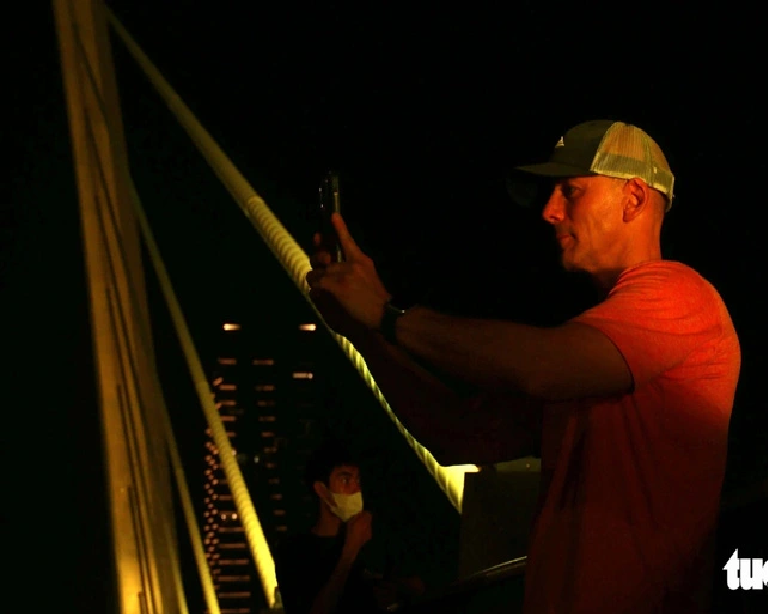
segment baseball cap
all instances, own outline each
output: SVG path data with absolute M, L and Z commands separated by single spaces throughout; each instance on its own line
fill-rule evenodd
M 507 180 L 510 195 L 516 202 L 529 207 L 540 195 L 541 179 L 555 180 L 569 177 L 602 176 L 624 179 L 641 178 L 651 187 L 662 193 L 666 198 L 668 211 L 672 203 L 674 178 L 663 152 L 653 139 L 645 132 L 636 126 L 613 120 L 592 120 L 580 124 L 570 129 L 560 138 L 548 160 L 540 163 L 516 167 Z

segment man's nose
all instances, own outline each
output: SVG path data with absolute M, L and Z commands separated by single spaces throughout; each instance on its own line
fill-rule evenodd
M 565 209 L 564 199 L 557 188 L 555 188 L 549 198 L 543 209 L 542 214 L 543 219 L 549 223 L 554 224 L 560 223 L 564 219 Z

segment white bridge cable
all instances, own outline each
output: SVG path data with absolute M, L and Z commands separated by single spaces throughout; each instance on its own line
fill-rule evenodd
M 222 182 L 303 295 L 317 313 L 318 317 L 322 319 L 310 297 L 305 275 L 311 268 L 307 255 L 246 180 L 165 79 L 112 13 L 108 10 L 108 18 L 115 31 L 161 97 Z M 477 470 L 474 465 L 442 467 L 428 450 L 417 441 L 397 418 L 375 381 L 362 356 L 347 339 L 334 333 L 334 337 L 396 426 L 456 509 L 461 513 L 465 472 Z

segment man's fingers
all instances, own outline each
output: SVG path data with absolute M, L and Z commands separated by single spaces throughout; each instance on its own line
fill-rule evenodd
M 310 263 L 313 268 L 318 268 L 325 267 L 330 264 L 332 261 L 330 253 L 326 251 L 319 251 L 310 256 Z
M 329 264 L 312 269 L 305 276 L 306 281 L 311 285 L 327 285 L 322 282 L 337 281 L 349 274 L 346 263 L 329 263 Z
M 343 219 L 340 214 L 334 212 L 331 217 L 331 221 L 337 234 L 343 253 L 347 260 L 350 260 L 357 256 L 363 255 L 362 253 L 352 237 Z
M 313 287 L 319 282 L 323 274 L 323 272 L 316 269 L 312 269 L 306 274 L 305 278 L 308 284 Z

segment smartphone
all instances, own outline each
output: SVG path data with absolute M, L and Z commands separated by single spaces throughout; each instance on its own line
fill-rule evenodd
M 322 238 L 322 245 L 324 249 L 330 253 L 333 262 L 343 262 L 343 252 L 336 233 L 331 222 L 331 216 L 334 212 L 341 213 L 340 204 L 340 192 L 339 177 L 337 173 L 333 171 L 329 171 L 320 183 L 319 192 L 320 233 Z

